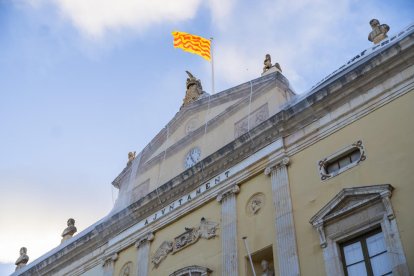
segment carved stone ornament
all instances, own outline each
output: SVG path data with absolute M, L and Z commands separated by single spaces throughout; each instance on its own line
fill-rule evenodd
M 380 22 L 376 19 L 372 19 L 369 23 L 372 29 L 367 39 L 375 44 L 377 44 L 381 41 L 387 38 L 387 33 L 390 29 L 390 27 L 386 24 L 380 24 Z
M 188 71 L 186 71 L 186 72 L 188 76 L 186 83 L 186 94 L 181 107 L 182 108 L 195 101 L 206 96 L 207 94 L 208 93 L 202 91 L 202 88 L 201 81 L 195 77 Z
M 261 210 L 265 203 L 265 195 L 262 193 L 256 193 L 258 194 L 254 194 L 248 201 L 246 207 L 246 212 L 248 216 L 252 216 L 258 214 L 260 210 Z
M 154 255 L 151 260 L 154 265 L 156 269 L 159 265 L 167 256 L 170 253 L 174 254 L 183 249 L 197 242 L 201 238 L 206 239 L 210 239 L 216 237 L 216 233 L 219 224 L 215 222 L 207 220 L 203 217 L 200 222 L 199 226 L 189 228 L 185 226 L 185 232 L 174 238 L 174 241 L 164 241 L 156 251 Z
M 165 259 L 170 252 L 172 252 L 173 248 L 173 242 L 171 241 L 164 241 L 156 251 L 151 260 L 151 261 L 154 265 L 154 268 L 157 268 L 161 262 Z
M 319 235 L 320 241 L 320 245 L 323 249 L 327 246 L 327 237 L 325 232 L 325 228 L 332 223 L 339 221 L 341 218 L 348 217 L 353 213 L 357 213 L 361 209 L 365 208 L 368 206 L 372 206 L 381 201 L 388 219 L 391 220 L 395 218 L 394 212 L 391 205 L 390 199 L 393 188 L 390 184 L 382 184 L 382 185 L 362 186 L 363 187 L 345 188 L 340 192 L 315 215 L 310 220 L 310 222 Z M 357 223 L 363 223 L 360 219 Z
M 65 228 L 61 236 L 62 236 L 62 238 L 61 243 L 69 239 L 77 232 L 77 228 L 75 226 L 75 220 L 73 218 L 69 218 L 67 222 L 67 228 Z
M 120 271 L 120 276 L 130 276 L 134 275 L 132 273 L 132 262 L 127 262 L 127 263 L 123 265 Z
M 17 259 L 15 263 L 16 267 L 16 271 L 24 267 L 28 263 L 29 259 L 28 255 L 27 254 L 27 248 L 25 247 L 21 247 L 20 250 L 20 255 L 18 259 Z

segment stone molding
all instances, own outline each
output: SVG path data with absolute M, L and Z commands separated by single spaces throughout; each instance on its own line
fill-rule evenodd
M 118 253 L 114 253 L 114 254 L 104 257 L 102 266 L 106 267 L 109 266 L 113 265 L 116 260 L 117 260 L 119 256 L 118 257 Z
M 155 237 L 153 232 L 150 232 L 139 238 L 135 244 L 136 248 L 138 249 L 143 245 L 149 243 L 151 243 L 154 239 Z
M 239 185 L 235 184 L 235 185 L 229 187 L 225 190 L 222 191 L 217 195 L 216 200 L 221 203 L 222 203 L 223 199 L 224 199 L 232 195 L 235 195 L 239 193 L 240 192 L 240 188 Z

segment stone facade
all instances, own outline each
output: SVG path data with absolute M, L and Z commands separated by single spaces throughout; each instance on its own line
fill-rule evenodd
M 252 267 L 259 276 L 263 270 L 261 264 L 266 262 L 266 270 L 279 275 L 343 275 L 345 270 L 341 251 L 344 243 L 374 230 L 383 233 L 391 270 L 395 276 L 414 274 L 413 224 L 410 211 L 414 206 L 410 197 L 414 192 L 412 182 L 414 176 L 410 166 L 414 163 L 414 132 L 410 119 L 414 114 L 412 107 L 414 103 L 414 27 L 409 27 L 357 56 L 314 87 L 306 94 L 298 96 L 291 91 L 287 79 L 279 72 L 270 72 L 255 80 L 190 103 L 182 108 L 166 127 L 127 166 L 112 183 L 120 190 L 117 204 L 108 216 L 17 271 L 14 275 L 188 275 L 252 275 Z M 351 158 L 342 171 L 328 174 L 324 169 L 332 159 L 340 166 L 354 144 L 361 149 L 358 164 Z M 189 149 L 199 147 L 202 159 L 189 168 L 184 168 L 182 162 Z M 251 115 L 261 110 L 267 106 L 266 116 L 258 116 L 259 122 L 250 126 Z M 252 262 L 251 264 L 242 237 L 246 237 Z M 241 122 L 247 122 L 247 132 L 235 130 L 243 128 Z

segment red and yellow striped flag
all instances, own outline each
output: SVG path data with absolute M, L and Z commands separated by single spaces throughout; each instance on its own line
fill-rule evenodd
M 176 32 L 172 32 L 173 38 L 174 36 L 174 41 L 173 43 L 175 48 L 180 48 L 188 52 L 199 55 L 209 61 L 211 60 L 210 49 L 211 41 L 202 37 L 190 34 L 184 32 L 180 32 L 174 31 Z

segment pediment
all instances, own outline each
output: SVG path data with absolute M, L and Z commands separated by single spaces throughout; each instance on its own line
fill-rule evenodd
M 354 210 L 362 207 L 376 202 L 381 199 L 384 195 L 390 196 L 393 189 L 392 185 L 386 184 L 382 184 L 380 185 L 376 185 L 347 188 L 343 189 L 330 201 L 315 215 L 310 219 L 310 223 L 314 226 L 318 225 L 346 214 Z
M 200 133 L 204 133 L 206 122 L 208 131 L 220 124 L 220 121 L 226 119 L 229 115 L 247 106 L 252 97 L 254 98 L 264 93 L 277 86 L 281 87 L 284 91 L 288 91 L 293 95 L 295 94 L 289 89 L 287 80 L 280 74 L 272 74 L 257 79 L 240 85 L 210 96 L 202 98 L 183 107 L 172 119 L 153 139 L 142 151 L 141 162 L 146 162 L 160 155 L 165 149 L 189 142 L 195 139 Z M 195 126 L 191 134 L 184 133 L 182 129 L 193 118 L 198 118 L 198 122 Z M 251 94 L 252 90 L 253 85 L 253 97 Z

